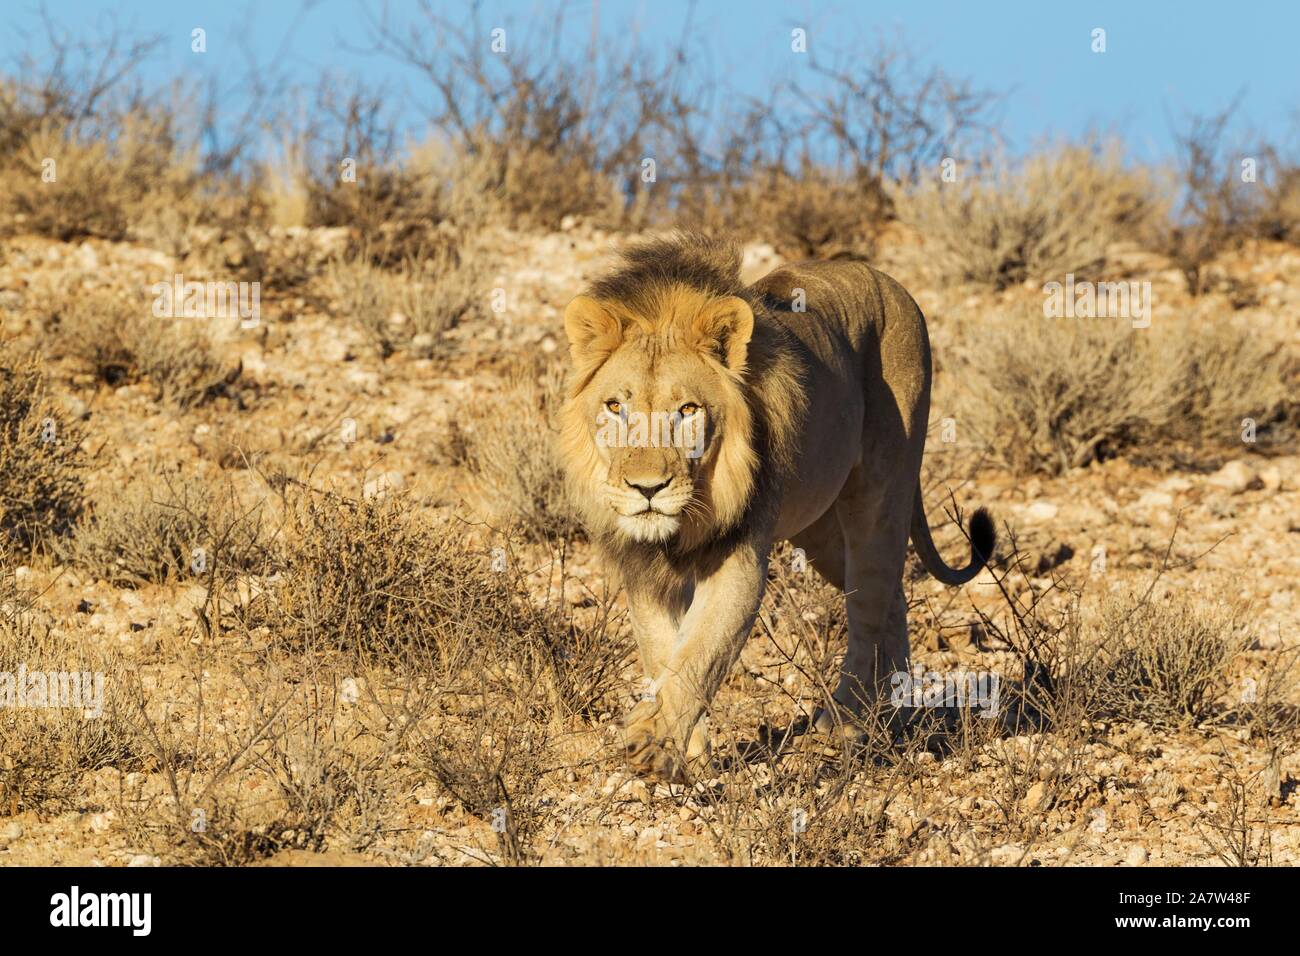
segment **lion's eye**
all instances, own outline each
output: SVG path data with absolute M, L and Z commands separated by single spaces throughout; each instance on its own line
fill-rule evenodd
M 686 403 L 679 408 L 679 412 L 684 418 L 692 415 L 699 411 L 700 407 L 697 403 Z
M 615 400 L 610 400 L 605 402 L 605 408 L 610 412 L 616 415 L 620 413 L 622 408 L 621 403 Z

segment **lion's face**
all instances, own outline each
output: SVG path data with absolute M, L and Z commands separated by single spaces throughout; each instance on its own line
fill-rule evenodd
M 656 356 L 634 338 L 617 349 L 596 374 L 581 399 L 600 465 L 597 472 L 603 500 L 614 516 L 615 527 L 622 536 L 640 541 L 667 541 L 677 534 L 689 511 L 706 507 L 703 485 L 712 456 L 727 428 L 725 404 L 718 372 L 693 351 Z
M 714 300 L 683 296 L 664 301 L 655 315 L 622 313 L 586 297 L 578 297 L 565 313 L 575 370 L 575 386 L 564 414 L 563 458 L 589 525 L 625 541 L 666 543 L 682 536 L 697 539 L 736 519 L 750 493 L 753 469 L 750 414 L 741 387 L 747 345 L 754 321 L 748 305 L 736 297 Z

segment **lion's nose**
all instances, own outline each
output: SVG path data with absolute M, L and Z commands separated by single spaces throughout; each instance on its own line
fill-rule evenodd
M 633 481 L 629 480 L 625 481 L 628 486 L 641 492 L 649 503 L 657 493 L 667 487 L 671 482 L 672 478 L 670 477 L 662 481 L 654 479 Z

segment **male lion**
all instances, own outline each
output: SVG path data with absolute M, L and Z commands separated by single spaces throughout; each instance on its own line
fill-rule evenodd
M 927 571 L 948 585 L 971 581 L 992 553 L 995 527 L 982 509 L 970 520 L 971 562 L 961 571 L 948 567 L 935 550 L 918 488 L 933 374 L 925 321 L 916 303 L 896 281 L 851 257 L 782 267 L 748 288 L 740 283 L 740 254 L 736 246 L 685 233 L 629 247 L 618 268 L 569 303 L 564 314 L 573 367 L 561 424 L 561 454 L 575 504 L 595 543 L 621 573 L 650 692 L 624 723 L 628 761 L 638 773 L 669 780 L 683 780 L 689 763 L 708 754 L 703 714 L 746 639 L 764 591 L 769 551 L 782 538 L 803 549 L 816 570 L 847 595 L 849 639 L 834 700 L 842 714 L 817 713 L 815 724 L 822 731 L 859 714 L 892 673 L 908 669 L 909 645 L 901 580 L 909 534 Z

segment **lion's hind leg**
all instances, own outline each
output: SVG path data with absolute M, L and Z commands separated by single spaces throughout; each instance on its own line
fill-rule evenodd
M 814 726 L 818 732 L 854 735 L 860 731 L 859 718 L 888 706 L 890 686 L 895 674 L 907 672 L 909 657 L 906 602 L 901 585 L 909 531 L 910 499 L 899 502 L 898 485 L 878 474 L 875 468 L 869 477 L 862 468 L 855 468 L 833 509 L 844 534 L 844 586 L 848 620 L 847 645 L 838 683 L 830 704 L 834 711 L 823 708 L 815 715 Z

